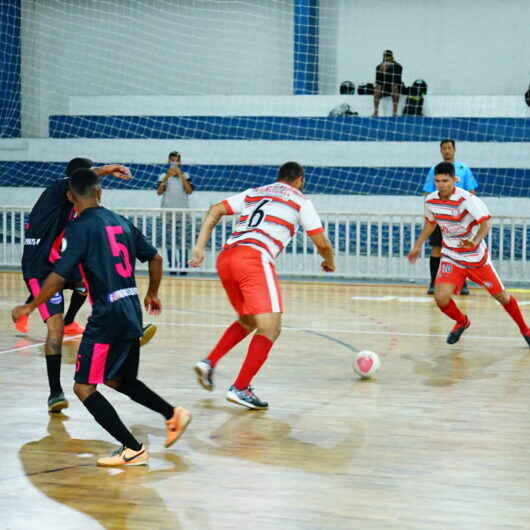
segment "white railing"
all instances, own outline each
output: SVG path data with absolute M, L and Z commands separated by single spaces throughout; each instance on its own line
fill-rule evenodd
M 333 276 L 345 278 L 358 279 L 422 281 L 428 278 L 428 267 L 421 261 L 414 266 L 410 265 L 406 259 L 412 240 L 421 230 L 423 218 L 419 215 L 323 213 L 321 217 L 336 253 L 337 271 Z M 198 232 L 204 214 L 204 210 L 134 209 L 130 208 L 115 210 L 133 222 L 160 251 L 166 261 L 166 269 L 175 272 L 189 270 L 186 265 L 190 250 Z M 498 272 L 504 281 L 530 283 L 530 217 L 512 217 L 498 217 L 493 219 L 493 227 L 488 237 L 488 245 Z M 24 233 L 24 223 L 29 213 L 29 208 L 15 207 L 0 207 L 0 267 L 18 267 L 22 256 Z M 320 271 L 319 264 L 321 260 L 308 237 L 300 231 L 277 261 L 278 271 L 283 275 L 303 277 L 312 276 L 331 277 Z M 216 255 L 226 241 L 234 226 L 236 217 L 224 217 L 213 232 L 204 265 L 199 270 L 203 272 L 214 272 Z

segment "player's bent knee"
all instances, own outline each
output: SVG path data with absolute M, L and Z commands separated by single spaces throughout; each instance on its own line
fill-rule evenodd
M 73 386 L 73 390 L 75 394 L 82 402 L 86 400 L 91 394 L 97 390 L 97 386 L 90 384 L 84 384 L 75 382 Z

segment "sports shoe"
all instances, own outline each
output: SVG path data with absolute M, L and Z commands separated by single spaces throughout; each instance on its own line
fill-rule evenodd
M 146 345 L 153 338 L 157 331 L 157 326 L 152 324 L 148 324 L 143 327 L 143 334 L 141 338 L 140 339 L 140 345 L 141 347 Z
M 530 331 L 527 333 L 523 334 L 523 336 L 527 343 L 530 348 Z
M 63 409 L 68 408 L 69 404 L 65 397 L 63 391 L 58 394 L 54 395 L 50 395 L 48 399 L 48 413 L 59 413 Z
M 468 289 L 467 283 L 464 283 L 460 291 L 460 295 L 462 295 L 466 296 L 470 294 L 469 287 Z
M 28 333 L 28 325 L 29 317 L 28 315 L 24 315 L 17 320 L 15 324 L 16 330 L 21 333 Z
M 182 407 L 176 407 L 174 411 L 173 415 L 170 419 L 166 421 L 166 439 L 163 445 L 167 448 L 173 445 L 182 435 L 191 421 L 191 413 Z
M 457 323 L 452 329 L 447 338 L 447 344 L 454 344 L 459 341 L 460 338 L 464 331 L 470 326 L 470 321 L 466 315 L 466 320 L 462 323 Z
M 146 465 L 149 458 L 149 454 L 142 443 L 140 450 L 136 451 L 123 446 L 113 452 L 110 457 L 102 457 L 97 460 L 97 465 L 105 467 L 122 466 L 131 466 Z
M 64 335 L 79 335 L 83 334 L 84 330 L 84 328 L 77 323 L 73 322 L 69 324 L 64 326 Z
M 434 293 L 434 285 L 431 284 L 428 289 L 426 293 L 426 294 L 431 295 L 435 294 Z
M 228 390 L 226 397 L 227 400 L 241 405 L 251 409 L 268 409 L 268 402 L 262 401 L 259 397 L 255 395 L 251 386 L 249 386 L 245 389 L 239 390 L 232 385 Z
M 213 391 L 214 388 L 213 377 L 214 368 L 212 367 L 211 362 L 207 359 L 203 359 L 194 365 L 194 369 L 196 373 L 199 384 L 204 388 L 209 391 Z

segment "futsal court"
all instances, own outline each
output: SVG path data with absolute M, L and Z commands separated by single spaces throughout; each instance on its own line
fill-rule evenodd
M 172 403 L 190 408 L 194 419 L 182 439 L 169 450 L 163 449 L 163 418 L 105 387 L 103 391 L 152 455 L 148 466 L 120 469 L 97 468 L 96 457 L 110 453 L 117 445 L 76 400 L 71 388 L 78 338 L 64 343 L 62 381 L 71 406 L 63 414 L 48 415 L 46 405 L 48 390 L 42 345 L 46 330 L 37 313 L 31 315 L 29 335 L 17 335 L 10 321 L 10 308 L 27 297 L 20 273 L 1 273 L 0 351 L 1 355 L 3 471 L 0 476 L 1 528 L 11 529 L 230 529 L 466 529 L 527 528 L 530 517 L 530 492 L 527 486 L 530 467 L 528 404 L 530 396 L 528 377 L 530 351 L 506 313 L 486 293 L 474 288 L 470 297 L 457 299 L 473 322 L 458 344 L 450 346 L 444 342 L 451 324 L 420 286 L 282 282 L 286 309 L 283 332 L 254 383 L 257 395 L 269 402 L 269 411 L 251 411 L 225 401 L 226 390 L 237 374 L 248 339 L 218 364 L 215 390 L 210 393 L 198 386 L 192 367 L 211 347 L 234 316 L 219 283 L 213 279 L 164 278 L 161 290 L 164 313 L 151 320 L 159 326 L 157 336 L 143 349 L 139 376 Z M 373 379 L 361 381 L 352 371 L 353 357 L 362 348 L 379 353 L 382 367 Z M 517 296 L 528 314 L 530 292 L 518 291 Z M 78 319 L 83 325 L 89 312 L 84 306 Z M 139 278 L 140 289 L 145 291 L 145 278 Z

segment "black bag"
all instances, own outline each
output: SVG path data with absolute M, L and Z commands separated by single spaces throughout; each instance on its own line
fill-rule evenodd
M 526 103 L 530 108 L 530 85 L 526 93 L 525 94 L 525 99 Z
M 408 96 L 405 102 L 405 106 L 402 115 L 408 115 L 423 116 L 423 108 L 424 98 L 423 96 L 427 94 L 427 84 L 424 80 L 418 79 L 410 87 L 406 87 L 402 92 Z
M 355 86 L 353 82 L 347 80 L 347 81 L 342 82 L 340 86 L 340 94 L 342 95 L 346 95 L 355 94 Z
M 360 85 L 359 84 L 357 91 L 358 95 L 373 95 L 374 93 L 374 87 L 373 83 L 368 83 Z

